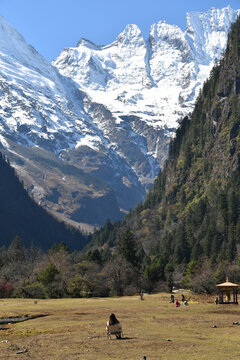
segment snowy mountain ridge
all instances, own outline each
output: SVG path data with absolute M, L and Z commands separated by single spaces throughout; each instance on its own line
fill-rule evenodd
M 72 78 L 78 86 L 89 94 L 94 101 L 103 103 L 115 116 L 135 115 L 152 126 L 158 128 L 176 128 L 180 118 L 191 111 L 200 87 L 209 74 L 214 62 L 219 59 L 226 46 L 227 36 L 231 25 L 240 13 L 229 6 L 223 9 L 212 8 L 206 13 L 191 12 L 186 15 L 187 23 L 185 33 L 177 25 L 170 25 L 162 20 L 151 26 L 148 40 L 145 41 L 140 30 L 137 25 L 127 25 L 124 30 L 112 44 L 101 47 L 81 39 L 76 48 L 66 48 L 53 63 L 63 75 Z
M 187 27 L 185 32 L 175 25 L 168 25 L 163 20 L 151 26 L 148 40 L 144 39 L 137 25 L 128 25 L 112 44 L 104 46 L 96 45 L 85 39 L 81 39 L 76 47 L 64 49 L 60 55 L 51 65 L 31 46 L 26 43 L 21 35 L 0 16 L 0 150 L 7 155 L 28 189 L 37 201 L 62 218 L 93 224 L 103 224 L 107 218 L 118 219 L 130 208 L 134 207 L 144 197 L 146 189 L 153 181 L 167 157 L 169 143 L 181 118 L 192 110 L 198 90 L 208 76 L 217 56 L 218 60 L 226 45 L 228 31 L 240 12 L 227 7 L 221 10 L 212 8 L 206 13 L 187 13 Z

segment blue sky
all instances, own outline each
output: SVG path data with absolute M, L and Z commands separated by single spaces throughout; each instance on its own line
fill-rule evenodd
M 49 60 L 51 60 L 58 56 L 61 51 L 64 47 L 75 46 L 80 38 L 84 37 L 97 44 L 108 44 L 115 40 L 119 33 L 124 29 L 127 24 L 132 23 L 137 24 L 147 39 L 150 25 L 161 20 L 165 20 L 170 24 L 176 24 L 185 30 L 185 20 L 186 12 L 191 11 L 206 11 L 213 7 L 221 8 L 229 5 L 234 9 L 240 9 L 240 0 L 202 0 L 198 2 L 191 0 L 0 0 L 0 14 L 22 34 L 27 42 L 34 46 L 39 53 Z

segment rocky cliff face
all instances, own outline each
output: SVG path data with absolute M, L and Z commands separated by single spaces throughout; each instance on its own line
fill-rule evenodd
M 229 7 L 221 10 L 213 9 L 206 13 L 191 13 L 187 15 L 187 27 L 185 33 L 177 27 L 162 22 L 152 25 L 148 40 L 144 39 L 139 28 L 135 25 L 128 25 L 112 44 L 105 46 L 98 46 L 85 39 L 80 40 L 76 48 L 65 49 L 51 65 L 26 43 L 19 33 L 0 17 L 0 139 L 3 150 L 9 157 L 25 184 L 36 200 L 63 218 L 93 224 L 103 224 L 108 217 L 112 220 L 120 218 L 127 209 L 134 207 L 139 200 L 144 198 L 146 188 L 150 185 L 167 157 L 168 145 L 182 116 L 191 112 L 198 90 L 208 75 L 216 58 L 219 58 L 226 45 L 227 34 L 232 23 L 239 13 Z

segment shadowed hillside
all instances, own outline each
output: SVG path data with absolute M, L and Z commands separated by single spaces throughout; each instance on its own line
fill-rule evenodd
M 81 249 L 87 241 L 82 234 L 76 229 L 64 226 L 66 225 L 58 221 L 44 210 L 41 206 L 37 205 L 34 200 L 32 200 L 15 174 L 14 170 L 4 158 L 0 153 L 0 155 L 0 226 L 1 241 L 0 245 L 9 245 L 13 238 L 17 235 L 21 237 L 25 245 L 29 247 L 31 243 L 43 249 L 48 249 L 55 243 L 63 241 L 72 249 L 76 248 Z

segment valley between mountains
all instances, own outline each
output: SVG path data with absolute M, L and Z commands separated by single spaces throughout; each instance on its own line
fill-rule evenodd
M 27 190 L 37 202 L 62 219 L 74 224 L 85 223 L 93 226 L 103 225 L 108 218 L 112 221 L 120 219 L 144 197 L 168 157 L 169 144 L 181 119 L 191 113 L 200 88 L 208 76 L 215 62 L 219 60 L 226 46 L 228 32 L 240 13 L 228 7 L 220 10 L 212 8 L 206 13 L 191 12 L 186 15 L 186 31 L 162 21 L 151 26 L 148 39 L 144 39 L 137 25 L 128 25 L 112 44 L 102 46 L 94 44 L 89 40 L 81 39 L 76 47 L 66 48 L 50 65 L 32 46 L 27 44 L 21 35 L 1 17 L 0 25 L 0 151 L 8 157 Z

